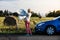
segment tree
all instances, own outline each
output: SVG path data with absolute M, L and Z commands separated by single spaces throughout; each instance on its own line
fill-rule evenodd
M 53 11 L 54 12 L 49 12 L 49 14 L 45 16 L 48 17 L 56 17 L 60 16 L 60 10 L 55 11 L 57 12 Z
M 41 14 L 39 13 L 37 14 L 39 18 L 41 18 Z
M 4 11 L 0 10 L 0 16 L 3 16 L 3 12 Z
M 18 16 L 18 14 L 19 13 L 15 12 L 14 11 L 13 16 Z
M 13 15 L 13 13 L 9 11 L 8 15 L 9 13 L 9 16 Z
M 4 16 L 9 16 L 8 11 L 9 10 L 5 10 L 4 12 Z
M 45 16 L 48 17 L 52 17 L 52 14 L 54 13 L 50 12 Z
M 32 10 L 31 14 L 32 12 L 32 17 L 38 17 L 37 13 L 34 13 Z

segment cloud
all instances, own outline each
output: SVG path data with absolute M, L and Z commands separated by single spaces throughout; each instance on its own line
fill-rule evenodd
M 4 9 L 11 11 L 11 12 L 15 12 L 18 8 L 17 3 L 17 1 L 0 1 L 0 10 L 6 10 Z
M 0 0 L 1 1 L 18 1 L 16 0 Z
M 51 10 L 60 9 L 60 1 L 56 0 L 0 0 L 0 9 L 7 9 L 13 11 L 17 10 L 18 9 L 22 9 L 20 8 L 26 9 L 30 8 L 34 11 L 35 11 L 39 12 L 44 13 Z

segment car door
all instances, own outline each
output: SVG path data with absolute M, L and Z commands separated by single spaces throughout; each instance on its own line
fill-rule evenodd
M 58 30 L 60 31 L 60 18 L 56 19 L 59 21 L 56 21 L 57 29 Z

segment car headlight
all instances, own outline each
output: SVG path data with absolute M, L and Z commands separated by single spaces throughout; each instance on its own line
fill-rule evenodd
M 38 24 L 38 26 L 40 26 L 44 24 L 45 23 L 42 23 Z

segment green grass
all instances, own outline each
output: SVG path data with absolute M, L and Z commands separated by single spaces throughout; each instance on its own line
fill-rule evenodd
M 5 18 L 4 17 L 0 17 L 0 33 L 23 33 L 27 31 L 25 31 L 26 27 L 25 29 L 25 24 L 23 20 L 21 22 L 21 19 L 18 23 L 18 27 L 20 29 L 17 31 L 15 30 L 15 26 L 7 26 L 3 25 L 3 22 Z M 31 17 L 30 27 L 32 30 L 33 33 L 34 31 L 35 25 L 40 22 L 44 21 L 51 20 L 54 18 L 52 17 L 41 18 L 35 17 Z M 6 30 L 10 28 L 12 30 Z

